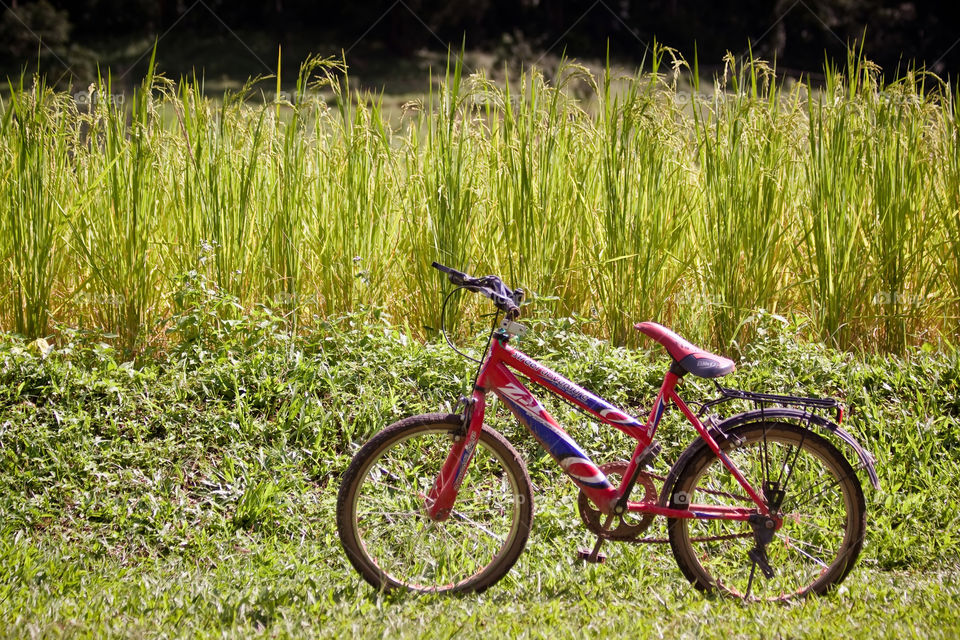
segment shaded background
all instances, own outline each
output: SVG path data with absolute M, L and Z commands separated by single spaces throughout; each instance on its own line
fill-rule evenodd
M 891 78 L 908 65 L 922 66 L 942 76 L 954 76 L 960 68 L 960 33 L 955 9 L 935 1 L 821 0 L 671 1 L 629 0 L 473 0 L 467 3 L 444 0 L 389 0 L 382 2 L 336 2 L 288 0 L 248 3 L 219 0 L 0 0 L 0 70 L 6 76 L 39 70 L 60 85 L 84 86 L 101 69 L 110 69 L 116 80 L 134 82 L 142 76 L 155 41 L 162 70 L 173 76 L 198 72 L 215 84 L 226 84 L 277 70 L 277 45 L 283 46 L 283 72 L 292 74 L 306 54 L 340 55 L 344 51 L 352 70 L 368 84 L 402 93 L 411 73 L 422 87 L 422 69 L 432 54 L 445 52 L 448 44 L 487 53 L 489 67 L 539 63 L 565 54 L 582 59 L 603 59 L 609 42 L 610 56 L 619 64 L 638 64 L 654 38 L 692 60 L 696 51 L 703 67 L 718 66 L 727 50 L 744 55 L 750 42 L 756 55 L 775 60 L 781 73 L 818 75 L 826 58 L 843 63 L 849 44 L 862 43 L 867 57 L 880 65 Z

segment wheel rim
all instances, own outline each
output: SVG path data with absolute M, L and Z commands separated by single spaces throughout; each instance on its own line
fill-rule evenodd
M 678 537 L 695 578 L 702 586 L 714 587 L 739 598 L 781 600 L 811 592 L 821 592 L 843 576 L 858 554 L 862 532 L 858 522 L 859 512 L 852 468 L 811 434 L 776 429 L 766 432 L 741 433 L 744 443 L 726 452 L 755 488 L 760 489 L 764 478 L 785 482 L 786 495 L 781 508 L 783 524 L 765 550 L 776 575 L 766 578 L 749 558 L 748 553 L 756 544 L 751 526 L 746 522 L 692 519 L 677 521 Z M 678 489 L 687 493 L 691 503 L 751 507 L 753 503 L 715 456 L 709 455 L 696 474 L 687 477 Z
M 449 518 L 442 522 L 435 522 L 426 515 L 426 498 L 452 445 L 451 429 L 439 427 L 408 435 L 386 445 L 365 469 L 352 504 L 357 540 L 370 566 L 384 577 L 388 584 L 418 591 L 433 592 L 469 587 L 482 580 L 483 576 L 511 546 L 521 523 L 520 502 L 524 499 L 517 480 L 509 471 L 503 457 L 481 438 Z

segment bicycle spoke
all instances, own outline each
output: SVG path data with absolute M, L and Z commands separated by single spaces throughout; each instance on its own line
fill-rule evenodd
M 368 514 L 368 516 L 358 516 L 358 523 L 363 521 L 364 517 L 395 517 L 399 516 L 406 517 L 414 517 L 421 516 L 420 512 L 410 511 L 395 511 L 391 512 L 378 512 L 375 514 Z
M 839 485 L 849 477 L 845 476 L 841 478 L 829 478 L 820 482 L 816 485 L 812 486 L 799 495 L 793 497 L 794 500 L 817 488 L 818 486 L 829 483 L 823 490 L 816 494 L 814 494 L 802 502 L 797 503 L 792 501 L 788 503 L 791 507 L 791 510 L 795 510 L 809 503 L 813 500 L 823 495 L 830 489 Z
M 784 540 L 784 548 L 794 551 L 814 562 L 825 569 L 828 568 L 828 564 L 821 560 L 803 551 L 798 545 L 813 546 L 798 540 L 790 540 L 786 538 Z
M 456 511 L 452 511 L 451 515 L 468 524 L 475 529 L 483 532 L 495 540 L 502 542 L 503 538 L 492 531 L 488 528 L 476 521 L 468 518 Z

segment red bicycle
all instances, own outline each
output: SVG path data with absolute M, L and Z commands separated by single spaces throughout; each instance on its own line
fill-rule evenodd
M 593 550 L 579 552 L 584 561 L 601 561 L 603 541 L 669 542 L 682 573 L 695 586 L 748 599 L 783 599 L 826 591 L 844 579 L 855 564 L 865 538 L 866 516 L 864 495 L 855 468 L 823 432 L 851 448 L 875 487 L 879 486 L 872 457 L 839 424 L 844 413 L 837 400 L 754 393 L 721 387 L 715 380 L 735 370 L 733 361 L 698 348 L 671 331 L 650 321 L 635 327 L 664 346 L 673 360 L 646 421 L 642 422 L 525 355 L 509 343 L 526 329 L 516 322 L 524 292 L 509 290 L 497 276 L 475 277 L 435 263 L 456 287 L 486 295 L 505 316 L 492 332 L 475 380 L 474 389 L 461 414 L 425 414 L 404 419 L 380 431 L 357 452 L 343 477 L 336 506 L 339 537 L 350 562 L 369 583 L 380 589 L 404 588 L 421 592 L 483 591 L 506 574 L 524 549 L 532 522 L 533 492 L 524 462 L 508 440 L 483 422 L 487 396 L 493 392 L 534 436 L 580 490 L 578 505 L 584 523 L 598 538 Z M 596 465 L 550 415 L 514 372 L 637 440 L 630 459 Z M 667 405 L 677 406 L 698 434 L 663 479 L 645 469 L 660 449 L 653 439 Z M 687 374 L 713 379 L 720 395 L 694 413 L 676 392 L 679 380 Z M 710 410 L 734 399 L 754 403 L 755 409 L 720 420 Z M 668 540 L 642 537 L 655 516 L 668 518 Z M 836 411 L 836 422 L 821 414 Z

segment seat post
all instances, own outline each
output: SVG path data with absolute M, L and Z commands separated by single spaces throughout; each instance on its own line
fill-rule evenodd
M 682 379 L 687 372 L 682 367 L 676 359 L 672 359 L 670 369 L 669 368 L 670 373 L 674 374 L 678 379 Z

